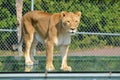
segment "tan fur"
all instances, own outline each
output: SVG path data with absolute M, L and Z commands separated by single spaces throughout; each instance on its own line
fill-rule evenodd
M 53 52 L 54 46 L 60 46 L 60 51 L 62 55 L 63 58 L 62 61 L 61 69 L 65 71 L 70 71 L 72 70 L 70 66 L 67 65 L 67 57 L 69 45 L 71 41 L 71 34 L 75 33 L 79 24 L 81 13 L 81 12 L 74 13 L 70 12 L 66 12 L 64 11 L 60 13 L 49 14 L 49 13 L 38 11 L 33 11 L 26 13 L 23 17 L 22 22 L 23 26 L 22 27 L 22 36 L 25 43 L 25 53 L 24 51 L 25 59 L 25 64 L 28 65 L 32 65 L 36 63 L 37 63 L 34 59 L 33 55 L 33 51 L 35 47 L 37 44 L 37 40 L 46 45 L 46 57 L 47 55 L 46 62 L 46 68 L 49 72 L 50 71 L 55 69 L 53 65 Z

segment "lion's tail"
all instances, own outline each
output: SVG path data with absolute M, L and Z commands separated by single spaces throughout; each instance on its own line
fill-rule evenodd
M 13 45 L 12 46 L 13 51 L 14 50 L 18 49 L 21 45 L 22 46 L 23 39 L 21 38 L 19 42 L 17 44 Z
M 21 33 L 20 40 L 17 44 L 13 45 L 12 44 L 12 49 L 15 50 L 19 48 L 21 45 L 22 47 L 23 39 L 23 34 L 22 33 L 23 23 L 21 19 Z

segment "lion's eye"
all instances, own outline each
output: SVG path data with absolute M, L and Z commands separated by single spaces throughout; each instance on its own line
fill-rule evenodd
M 70 24 L 70 21 L 67 21 L 67 24 Z

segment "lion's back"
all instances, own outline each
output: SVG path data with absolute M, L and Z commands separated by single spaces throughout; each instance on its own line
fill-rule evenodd
M 23 20 L 25 17 L 25 19 L 38 20 L 42 18 L 47 18 L 47 19 L 52 15 L 49 13 L 40 11 L 36 10 L 37 11 L 33 11 L 27 12 L 27 13 L 23 15 Z

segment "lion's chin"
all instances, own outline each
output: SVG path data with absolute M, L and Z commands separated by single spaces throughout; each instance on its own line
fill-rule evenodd
M 70 35 L 75 35 L 76 32 L 69 32 Z

